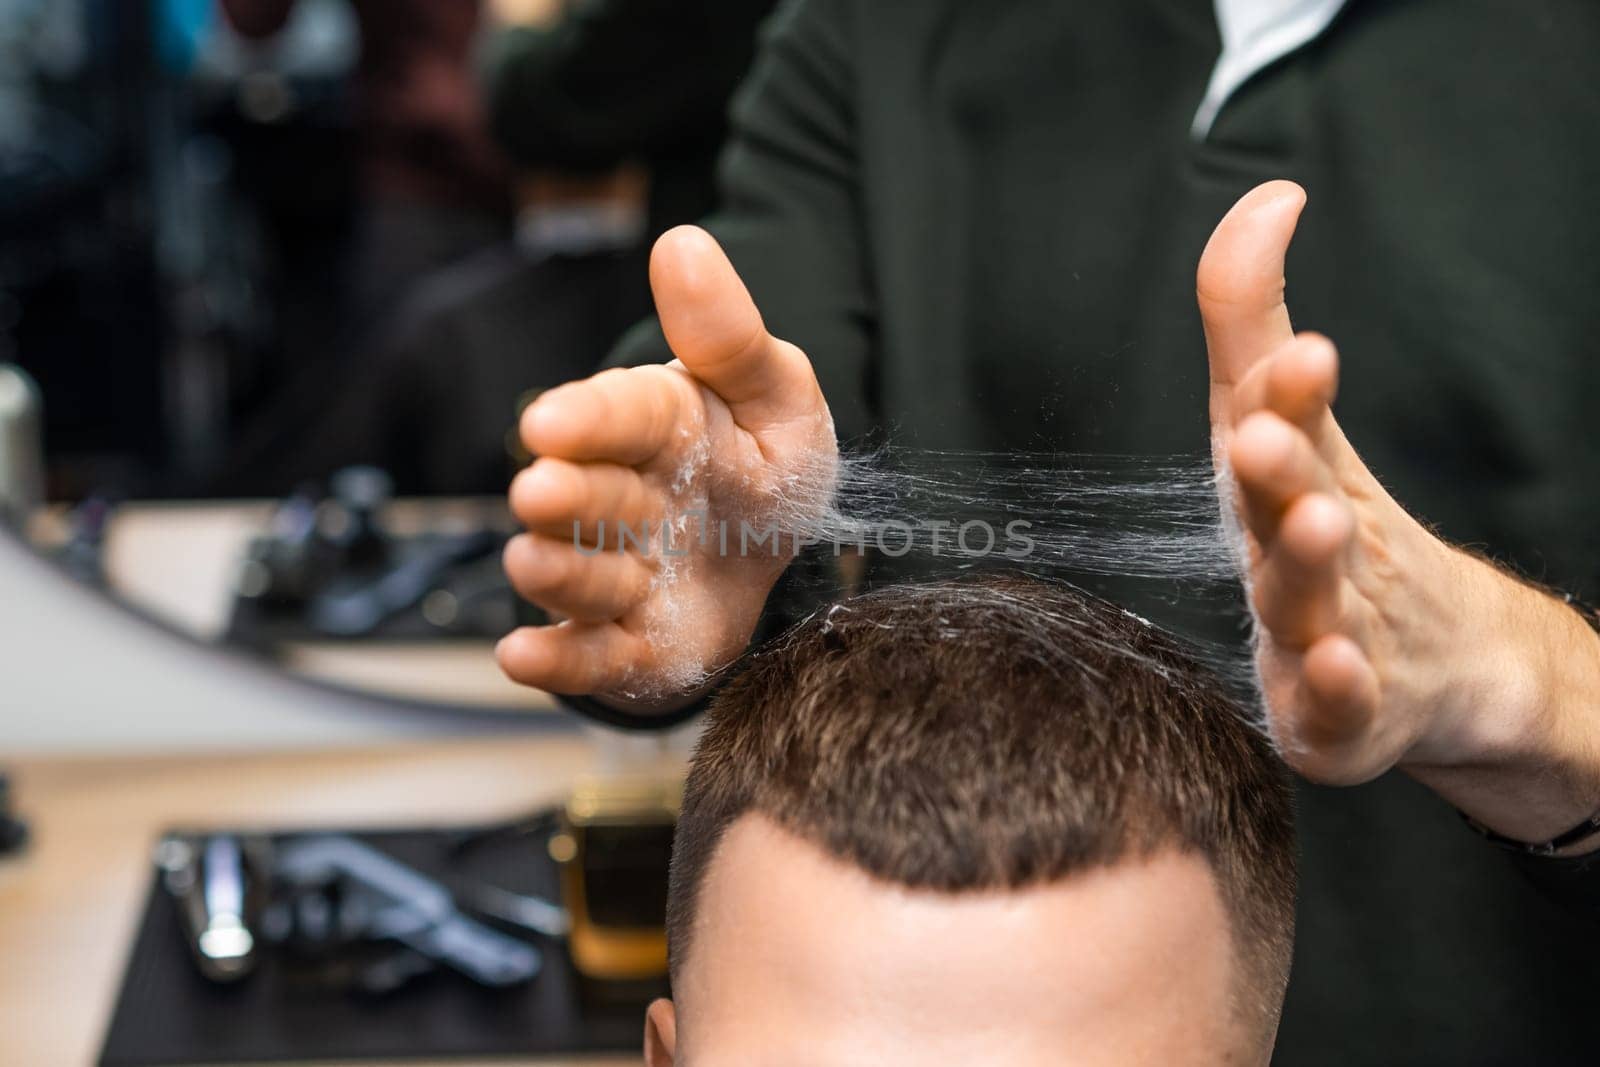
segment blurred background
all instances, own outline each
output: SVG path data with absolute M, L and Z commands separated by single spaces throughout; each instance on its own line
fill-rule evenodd
M 0 1066 L 558 1060 L 637 1065 L 642 1006 L 664 989 L 666 872 L 691 726 L 658 735 L 582 726 L 552 696 L 507 682 L 491 653 L 502 634 L 539 616 L 514 596 L 501 571 L 520 410 L 543 390 L 593 371 L 652 308 L 645 267 L 656 235 L 712 212 L 728 113 L 776 0 L 0 0 Z M 1341 339 L 1354 389 L 1340 418 L 1398 495 L 1442 530 L 1563 588 L 1593 589 L 1591 412 L 1583 291 L 1593 234 L 1574 226 L 1597 171 L 1569 127 L 1595 102 L 1584 5 L 1463 4 L 1240 3 L 1137 5 L 833 5 L 854 19 L 881 7 L 927 25 L 929 61 L 882 84 L 926 87 L 942 126 L 886 139 L 859 182 L 915 271 L 883 274 L 907 292 L 976 285 L 972 301 L 941 301 L 893 347 L 910 443 L 960 449 L 1185 449 L 1205 420 L 1190 255 L 1240 189 L 1286 172 L 1322 191 L 1296 242 L 1297 316 Z M 1410 793 L 1372 792 L 1334 814 L 1330 790 L 1300 793 L 1334 918 L 1301 926 L 1333 983 L 1377 961 L 1401 979 L 1447 963 L 1449 997 L 1406 1010 L 1517 1022 L 1504 1033 L 1564 1038 L 1554 984 L 1503 976 L 1574 940 L 1503 886 L 1469 833 Z M 770 293 L 838 280 L 857 319 L 858 279 L 830 278 L 833 250 L 763 260 Z M 1438 933 L 1442 954 L 1366 957 L 1366 913 Z M 789 167 L 787 130 L 819 119 L 776 91 L 753 96 L 749 123 Z M 1192 106 L 1163 87 L 1203 85 L 1216 133 L 1190 138 Z M 1466 948 L 1450 940 L 1488 929 L 1503 900 L 1530 925 Z M 787 76 L 831 86 L 798 33 Z M 970 384 L 947 367 L 975 370 L 974 403 L 947 426 L 939 407 Z M 1313 35 L 1301 53 L 1266 55 L 1286 24 Z M 901 197 L 901 175 L 919 167 L 950 181 Z M 1238 636 L 1230 616 L 1195 598 L 1210 632 Z M 780 191 L 737 207 L 783 219 Z M 849 102 L 896 105 L 871 82 Z M 834 409 L 851 439 L 867 412 Z M 840 208 L 819 196 L 802 223 Z M 1083 89 L 1115 107 L 1076 108 Z M 1555 374 L 1527 373 L 1541 351 Z
M 651 313 L 645 263 L 655 235 L 708 213 L 728 102 L 751 60 L 769 0 L 0 0 L 0 960 L 0 1063 L 127 1064 L 616 1053 L 637 1050 L 642 1005 L 664 982 L 666 856 L 688 734 L 633 737 L 577 724 L 548 696 L 502 678 L 491 647 L 527 615 L 501 574 L 510 475 L 528 462 L 513 433 L 521 408 L 541 390 L 593 371 L 622 333 Z
M 540 390 L 592 371 L 621 333 L 651 312 L 645 266 L 653 237 L 714 207 L 713 172 L 729 99 L 750 61 L 770 0 L 0 0 L 0 494 L 10 521 L 49 566 L 169 630 L 388 701 L 469 711 L 549 709 L 550 700 L 500 680 L 486 651 L 519 612 L 499 572 L 498 552 L 510 530 L 501 496 L 523 456 L 512 430 L 521 407 Z M 85 724 L 0 718 L 0 745 L 93 739 Z M 153 739 L 171 706 L 140 708 Z M 192 721 L 168 732 L 192 740 Z

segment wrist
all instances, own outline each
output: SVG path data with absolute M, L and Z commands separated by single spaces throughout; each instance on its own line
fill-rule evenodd
M 1434 683 L 1434 703 L 1426 726 L 1399 765 L 1468 816 L 1500 834 L 1523 841 L 1542 841 L 1566 830 L 1600 806 L 1600 635 L 1566 603 L 1470 554 L 1451 548 L 1450 579 L 1458 593 L 1453 618 L 1440 627 L 1451 655 L 1428 668 Z
M 1468 767 L 1533 760 L 1550 747 L 1556 683 L 1548 667 L 1549 652 L 1542 640 L 1552 621 L 1540 617 L 1557 605 L 1544 603 L 1548 598 L 1483 560 L 1440 542 L 1443 554 L 1435 581 L 1450 593 L 1437 618 L 1436 660 L 1415 665 L 1427 680 L 1419 687 L 1428 693 L 1424 728 L 1401 762 L 1403 766 Z

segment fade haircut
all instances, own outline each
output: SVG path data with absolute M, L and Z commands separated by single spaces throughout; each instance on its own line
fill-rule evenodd
M 714 701 L 688 777 L 672 858 L 667 924 L 673 975 L 678 977 L 692 948 L 697 897 L 721 836 L 741 815 L 757 813 L 886 883 L 946 892 L 1034 886 L 1172 846 L 1204 857 L 1215 876 L 1228 916 L 1241 982 L 1234 992 L 1241 1016 L 1271 1037 L 1281 1008 L 1292 948 L 1296 875 L 1290 793 L 1282 763 L 1249 715 L 1177 639 L 1118 607 L 1068 586 L 1010 577 L 891 587 L 824 609 L 754 655 Z

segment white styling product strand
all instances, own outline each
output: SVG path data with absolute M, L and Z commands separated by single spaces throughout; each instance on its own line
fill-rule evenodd
M 889 557 L 920 576 L 944 577 L 995 564 L 1044 579 L 1078 581 L 1100 577 L 1135 583 L 1143 595 L 1191 615 L 1235 612 L 1242 561 L 1237 526 L 1219 504 L 1219 489 L 1232 484 L 1206 457 L 920 450 L 885 448 L 793 473 L 775 492 L 710 494 L 711 498 L 743 499 L 743 515 L 701 511 L 694 520 L 702 541 L 724 552 L 787 553 L 812 546 L 813 553 Z M 1186 633 L 1197 652 L 1262 719 L 1248 642 L 1198 639 Z M 1083 622 L 1011 602 L 994 619 L 1023 618 L 1041 635 L 1082 634 Z M 668 647 L 694 621 L 668 609 L 652 629 L 651 638 Z M 690 505 L 704 510 L 709 502 L 698 475 L 706 457 L 696 456 L 682 488 Z M 706 680 L 703 666 L 686 663 L 666 682 L 685 689 Z M 668 562 L 658 574 L 659 592 L 670 601 L 685 564 Z M 841 588 L 816 588 L 817 597 L 834 598 L 847 592 Z M 674 534 L 687 541 L 693 534 L 679 521 Z M 995 596 L 992 590 L 978 588 L 970 596 Z

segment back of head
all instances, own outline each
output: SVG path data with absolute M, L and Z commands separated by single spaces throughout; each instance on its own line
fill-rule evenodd
M 676 977 L 694 952 L 697 900 L 720 838 L 742 815 L 757 814 L 884 884 L 955 894 L 1040 886 L 1169 849 L 1203 858 L 1217 881 L 1239 965 L 1234 1004 L 1270 1038 L 1282 999 L 1292 940 L 1294 885 L 1293 830 L 1286 782 L 1270 744 L 1223 688 L 1178 642 L 1141 619 L 1069 587 L 1014 578 L 889 588 L 854 599 L 814 616 L 757 654 L 717 698 L 688 780 L 673 861 L 668 930 Z

